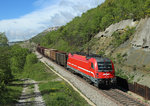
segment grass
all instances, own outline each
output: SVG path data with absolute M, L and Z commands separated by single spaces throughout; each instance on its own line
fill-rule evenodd
M 43 65 L 44 64 L 39 62 L 30 66 L 25 67 L 25 71 L 23 72 L 21 76 L 19 75 L 20 78 L 30 78 L 37 81 L 42 81 L 46 80 L 47 81 L 52 79 L 56 77 L 56 75 L 52 74 L 47 75 L 47 71 L 48 69 Z
M 1 94 L 2 96 L 0 98 L 0 105 L 5 106 L 11 106 L 17 103 L 18 98 L 21 96 L 23 85 L 22 87 L 23 82 L 19 80 L 15 80 L 17 81 L 13 81 L 8 85 L 6 86 L 6 90 Z
M 116 74 L 115 72 L 116 76 L 117 76 L 127 80 L 129 83 L 133 83 L 135 75 L 132 74 L 131 76 L 131 74 L 129 75 L 126 74 L 124 70 L 120 69 L 116 69 Z
M 45 101 L 47 106 L 85 106 L 89 105 L 78 93 L 73 90 L 71 86 L 67 84 L 64 80 L 60 80 L 60 81 L 54 79 L 58 79 L 59 77 L 51 71 L 42 63 L 38 62 L 39 63 L 33 64 L 33 65 L 29 67 L 25 67 L 25 71 L 20 75 L 22 76 L 17 75 L 21 78 L 30 78 L 37 81 L 40 81 L 39 88 L 43 97 Z
M 59 81 L 55 82 L 49 81 L 51 82 L 40 84 L 39 87 L 40 85 L 40 90 L 43 96 L 45 101 L 46 101 L 46 105 L 51 106 L 86 106 L 89 104 L 81 97 L 80 97 L 78 93 L 73 90 L 70 86 L 63 81 Z
M 124 72 L 122 69 L 117 69 L 115 74 L 117 74 L 115 75 L 125 79 L 128 79 L 128 77 Z
M 17 102 L 17 101 L 21 95 L 23 87 L 23 81 L 19 80 L 22 79 L 24 79 L 29 78 L 40 82 L 39 84 L 39 88 L 46 104 L 48 106 L 88 106 L 89 104 L 75 91 L 73 89 L 70 85 L 63 80 L 57 80 L 59 77 L 47 68 L 43 63 L 39 62 L 37 62 L 37 63 L 29 65 L 25 65 L 24 70 L 23 72 L 19 73 L 15 73 L 15 78 L 18 79 L 18 80 L 14 81 L 8 85 L 7 85 L 5 90 L 3 93 L 1 97 L 0 95 L 0 106 L 12 106 L 16 104 Z M 34 92 L 32 91 L 34 87 L 33 85 L 31 85 L 28 87 L 32 89 L 32 90 L 28 92 Z M 33 97 L 32 99 L 34 99 Z

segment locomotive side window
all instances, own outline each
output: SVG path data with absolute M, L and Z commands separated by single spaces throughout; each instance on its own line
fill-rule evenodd
M 91 65 L 92 69 L 94 69 L 94 66 L 92 62 Z
M 97 65 L 98 63 L 98 68 L 99 72 L 107 72 L 112 71 L 112 66 L 111 62 L 98 62 Z

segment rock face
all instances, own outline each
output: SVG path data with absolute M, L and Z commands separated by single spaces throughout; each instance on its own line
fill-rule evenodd
M 51 27 L 43 31 L 44 32 L 48 32 L 55 31 L 59 28 L 61 27 L 57 26 L 55 27 Z
M 96 38 L 103 37 L 103 36 L 107 37 L 112 36 L 112 35 L 115 31 L 122 30 L 128 26 L 131 27 L 136 27 L 136 32 L 135 32 L 133 40 L 132 39 L 131 43 L 134 48 L 140 48 L 138 49 L 145 48 L 142 50 L 146 50 L 150 51 L 150 18 L 144 18 L 146 19 L 142 19 L 138 22 L 139 21 L 130 20 L 132 19 L 126 20 L 124 20 L 118 23 L 110 25 L 105 31 L 101 32 L 100 32 L 94 37 Z
M 118 30 L 122 30 L 128 26 L 131 27 L 135 27 L 136 26 L 138 22 L 137 21 L 133 21 L 133 19 L 128 19 L 130 20 L 124 20 L 118 23 L 110 25 L 104 32 L 100 32 L 94 37 L 97 38 L 104 36 L 111 36 L 114 32 Z
M 105 51 L 105 55 L 109 55 L 114 58 L 115 62 L 116 60 L 115 66 L 116 70 L 120 69 L 123 70 L 123 73 L 128 76 L 134 76 L 133 81 L 141 84 L 150 87 L 150 16 L 149 18 L 141 19 L 140 21 L 126 20 L 120 22 L 115 24 L 110 25 L 104 32 L 99 32 L 95 37 L 97 41 L 94 44 L 91 51 L 96 51 L 96 53 L 99 53 L 99 51 Z M 135 27 L 136 29 L 134 33 L 130 38 L 130 39 L 120 45 L 118 46 L 120 47 L 114 48 L 111 44 L 113 38 L 112 34 L 116 31 L 121 32 L 119 31 L 124 31 L 124 30 L 127 26 L 131 27 Z M 119 58 L 118 59 L 117 55 L 120 54 L 122 58 L 122 65 L 118 62 Z M 126 55 L 126 56 L 124 55 L 125 53 Z
M 140 48 L 147 48 L 145 49 L 150 50 L 150 18 L 144 18 L 146 19 L 141 19 L 137 27 L 136 28 L 137 31 L 136 31 L 133 39 L 132 42 L 131 41 L 133 47 Z

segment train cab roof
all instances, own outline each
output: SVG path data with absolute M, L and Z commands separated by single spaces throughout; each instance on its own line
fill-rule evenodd
M 94 54 L 88 54 L 76 52 L 77 53 L 71 53 L 73 54 L 82 55 L 80 56 L 85 56 L 86 60 L 87 59 L 95 58 L 97 62 L 110 62 L 112 61 L 108 58 L 104 57 L 100 55 Z

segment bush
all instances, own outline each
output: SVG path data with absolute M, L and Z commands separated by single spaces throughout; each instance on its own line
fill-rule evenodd
M 35 54 L 31 53 L 32 54 L 27 55 L 26 60 L 26 65 L 29 66 L 34 64 L 37 63 L 38 60 Z
M 144 7 L 145 7 L 145 11 L 148 16 L 150 16 L 150 0 L 146 0 Z
M 128 80 L 128 76 L 126 75 L 122 69 L 117 69 L 115 73 L 117 77 L 118 75 L 120 77 Z
M 0 46 L 3 45 L 8 45 L 7 42 L 8 44 L 8 40 L 5 34 L 6 33 L 1 33 L 0 31 Z
M 7 79 L 5 79 L 5 74 L 3 70 L 1 68 L 0 71 L 0 94 L 1 94 L 3 90 L 4 92 L 5 87 L 5 83 L 3 82 Z
M 39 70 L 40 69 L 40 66 L 37 66 L 38 64 L 36 64 L 38 62 L 38 60 L 35 54 L 32 53 L 27 55 L 27 57 L 26 57 L 26 62 L 24 67 L 24 72 L 22 73 L 24 77 L 28 77 L 33 75 L 30 74 L 34 72 L 36 73 L 37 71 L 41 71 Z M 34 70 L 34 69 L 38 69 L 38 70 Z M 36 65 L 36 67 L 35 66 Z M 38 68 L 39 68 L 39 69 Z
M 12 76 L 10 66 L 10 53 L 11 55 L 10 48 L 8 47 L 0 47 L 0 65 L 1 73 L 5 74 L 4 75 L 4 83 L 7 84 L 12 78 Z
M 26 58 L 26 57 L 29 53 L 29 50 L 25 48 L 21 48 L 19 45 L 15 45 L 11 47 L 11 56 L 10 60 L 11 64 L 10 63 L 11 70 L 13 74 L 14 75 L 19 72 L 22 72 L 25 64 Z

